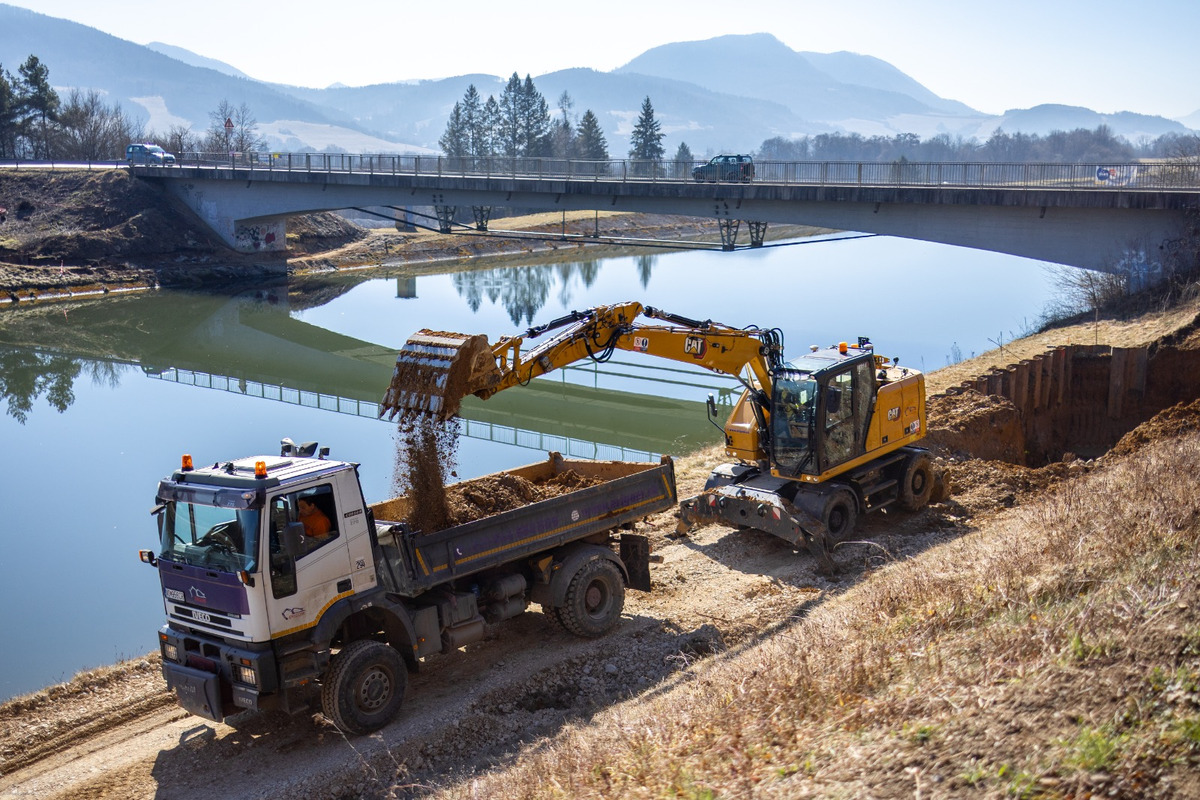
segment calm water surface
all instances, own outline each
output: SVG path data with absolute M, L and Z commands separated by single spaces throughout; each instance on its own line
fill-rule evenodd
M 575 309 L 632 300 L 698 319 L 782 329 L 788 353 L 868 335 L 882 353 L 927 371 L 945 365 L 953 352 L 968 358 L 1018 334 L 1039 316 L 1054 287 L 1038 262 L 952 247 L 882 237 L 735 252 L 685 252 L 396 279 L 357 279 L 244 292 L 234 297 L 168 291 L 0 311 L 0 443 L 0 497 L 8 522 L 0 533 L 2 546 L 0 700 L 70 678 L 76 671 L 153 651 L 163 612 L 155 571 L 137 561 L 138 548 L 157 548 L 151 511 L 157 480 L 177 467 L 181 453 L 191 453 L 199 463 L 276 451 L 280 437 L 321 441 L 335 457 L 358 461 L 368 502 L 390 496 L 395 455 L 392 426 L 375 418 L 399 345 L 420 327 L 488 334 L 492 340 Z M 620 353 L 608 364 L 564 371 L 482 402 L 467 402 L 457 472 L 462 479 L 539 460 L 551 449 L 582 457 L 643 459 L 661 452 L 679 454 L 720 438 L 702 411 L 705 396 L 732 391 L 721 377 L 680 371 L 677 365 Z

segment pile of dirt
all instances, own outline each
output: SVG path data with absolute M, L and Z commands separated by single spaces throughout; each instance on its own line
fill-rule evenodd
M 567 470 L 544 480 L 530 480 L 517 475 L 505 474 L 484 477 L 451 486 L 447 491 L 447 500 L 450 516 L 450 524 L 458 525 L 515 509 L 586 487 L 601 483 L 600 479 L 584 476 L 572 470 Z
M 957 394 L 930 397 L 927 406 L 928 434 L 922 445 L 941 455 L 1003 461 L 1016 464 L 1023 463 L 1025 447 L 1024 430 L 1020 412 L 1011 400 L 997 396 L 980 394 L 972 389 Z
M 1149 444 L 1200 430 L 1200 399 L 1189 402 L 1182 402 L 1163 410 L 1152 418 L 1125 434 L 1109 452 L 1114 456 L 1122 456 L 1136 451 Z

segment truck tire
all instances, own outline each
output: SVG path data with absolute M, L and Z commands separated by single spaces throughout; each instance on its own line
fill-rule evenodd
M 855 527 L 857 515 L 857 503 L 852 493 L 848 491 L 838 491 L 830 497 L 825 507 L 822 520 L 827 530 L 827 540 L 830 545 L 843 541 L 851 535 Z
M 359 640 L 344 647 L 334 658 L 322 687 L 322 712 L 342 731 L 352 734 L 365 734 L 381 728 L 396 714 L 402 702 L 407 680 L 406 667 L 400 654 L 387 644 L 371 640 Z
M 928 504 L 934 488 L 935 482 L 930 458 L 927 453 L 922 452 L 913 454 L 906 460 L 901 478 L 900 507 L 907 511 L 917 511 L 923 508 Z
M 600 636 L 611 628 L 619 618 L 623 609 L 625 589 L 623 578 L 617 566 L 605 558 L 597 557 L 584 563 L 572 578 L 567 591 L 564 605 L 555 610 L 559 620 L 566 629 L 577 636 L 591 638 Z

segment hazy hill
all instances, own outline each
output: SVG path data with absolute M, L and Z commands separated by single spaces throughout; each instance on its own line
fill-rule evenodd
M 232 77 L 248 79 L 253 79 L 249 75 L 222 61 L 202 56 L 184 48 L 156 41 L 145 44 L 147 48 L 192 66 L 212 69 Z
M 331 108 L 321 108 L 264 83 L 189 64 L 147 47 L 103 33 L 93 28 L 0 3 L 0 63 L 11 73 L 32 53 L 49 68 L 51 83 L 62 95 L 71 88 L 95 89 L 155 130 L 164 131 L 174 124 L 188 124 L 199 133 L 208 127 L 208 114 L 225 98 L 236 104 L 247 103 L 259 121 L 293 120 L 316 124 L 325 128 L 340 124 L 348 137 L 359 132 Z

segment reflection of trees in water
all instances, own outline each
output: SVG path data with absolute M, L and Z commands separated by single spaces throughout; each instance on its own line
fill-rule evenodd
M 657 258 L 655 255 L 639 255 L 637 258 L 637 268 L 640 282 L 643 289 L 647 288 L 650 281 L 652 270 Z
M 74 401 L 73 384 L 81 369 L 81 362 L 64 356 L 17 350 L 0 350 L 0 394 L 7 399 L 7 413 L 24 425 L 33 406 L 33 402 L 44 394 L 48 403 L 61 413 L 65 411 Z
M 597 259 L 577 262 L 563 262 L 555 265 L 514 267 L 458 273 L 452 276 L 453 285 L 473 312 L 477 312 L 485 299 L 504 308 L 515 326 L 532 325 L 547 301 L 556 278 L 559 283 L 557 301 L 564 306 L 570 305 L 576 281 L 585 288 L 590 288 L 597 280 L 602 262 Z M 637 265 L 642 287 L 647 287 L 656 256 L 638 256 Z M 628 299 L 616 298 L 613 302 Z
M 61 355 L 24 350 L 0 349 L 0 395 L 7 400 L 7 414 L 22 424 L 26 422 L 36 400 L 44 395 L 49 405 L 61 413 L 75 402 L 74 381 L 83 372 L 89 376 L 95 385 L 116 389 L 120 384 L 120 376 L 126 365 L 105 361 L 85 361 Z

